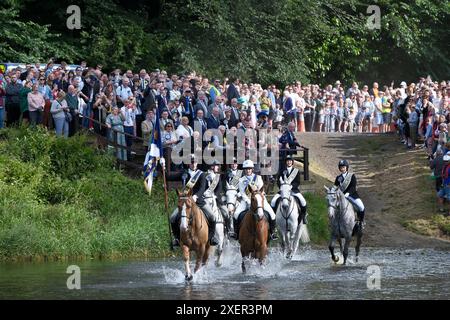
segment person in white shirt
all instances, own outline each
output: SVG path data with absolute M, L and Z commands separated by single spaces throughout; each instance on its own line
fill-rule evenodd
M 122 79 L 122 83 L 121 85 L 117 87 L 116 91 L 117 101 L 119 105 L 125 105 L 125 103 L 129 98 L 133 96 L 133 92 L 129 86 L 130 80 L 125 75 Z
M 185 116 L 183 116 L 181 120 L 181 124 L 178 127 L 176 131 L 176 133 L 178 140 L 183 140 L 187 138 L 190 138 L 193 134 L 193 130 L 189 125 L 189 118 Z
M 124 132 L 126 133 L 125 137 L 127 148 L 131 148 L 133 139 L 133 136 L 135 136 L 136 112 L 136 108 L 133 97 L 131 97 L 127 100 L 125 100 L 125 104 L 120 110 L 123 117 L 125 119 L 123 124 L 124 128 Z M 127 159 L 131 159 L 131 151 L 127 149 Z

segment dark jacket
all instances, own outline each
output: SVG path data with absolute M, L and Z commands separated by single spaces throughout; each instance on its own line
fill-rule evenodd
M 291 184 L 292 186 L 292 192 L 296 193 L 300 193 L 300 189 L 299 189 L 301 181 L 301 174 L 299 169 L 298 172 Z M 288 177 L 290 176 L 287 173 L 287 169 L 284 169 L 280 175 L 281 178 L 282 176 L 283 180 L 285 176 Z M 280 179 L 277 179 L 277 184 L 280 189 Z M 290 173 L 293 174 L 293 172 Z
M 280 138 L 278 142 L 282 144 L 282 149 L 289 149 L 296 150 L 297 147 L 301 147 L 297 140 L 295 136 L 295 133 L 290 134 L 290 133 L 287 129 Z M 283 158 L 283 156 L 291 155 L 296 153 L 296 151 L 281 151 L 280 154 Z
M 353 174 L 349 185 L 343 192 L 345 193 L 343 194 L 349 193 L 350 197 L 351 197 L 354 199 L 358 199 L 360 198 L 357 192 L 356 186 L 357 188 L 357 182 L 355 174 Z M 340 185 L 344 180 L 342 174 L 338 176 L 337 175 L 335 182 L 335 186 L 340 186 Z
M 153 109 L 156 107 L 156 99 L 154 94 L 150 86 L 147 86 L 143 93 L 144 101 L 141 106 L 141 110 L 144 115 L 145 115 L 148 110 L 152 110 Z
M 205 119 L 201 119 L 203 120 L 203 123 L 201 122 L 199 118 L 196 117 L 193 122 L 193 126 L 192 127 L 194 131 L 198 131 L 198 130 L 200 127 L 202 131 L 200 132 L 202 133 L 206 132 L 207 128 L 208 130 L 208 125 L 206 120 Z
M 203 171 L 192 189 L 192 196 L 196 195 L 197 197 L 197 201 L 196 203 L 200 206 L 204 205 L 205 203 L 204 198 L 203 200 L 203 195 L 206 190 L 207 186 L 207 182 L 205 173 Z M 187 178 L 185 182 L 186 184 L 189 182 L 190 178 L 188 171 L 186 169 L 185 174 L 186 176 L 187 174 Z
M 210 116 L 207 120 L 207 125 L 208 129 L 218 129 L 219 125 L 220 127 L 220 122 L 219 118 L 214 119 L 213 116 Z
M 6 98 L 5 105 L 12 104 L 19 104 L 19 92 L 22 87 L 23 87 L 21 83 L 17 82 L 15 84 L 11 83 L 9 83 L 6 87 Z
M 235 86 L 233 83 L 231 83 L 228 88 L 227 93 L 227 99 L 230 104 L 232 102 L 230 101 L 234 98 L 238 99 L 239 97 L 240 99 L 240 95 Z

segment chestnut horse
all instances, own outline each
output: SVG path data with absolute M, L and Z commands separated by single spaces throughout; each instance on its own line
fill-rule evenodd
M 208 239 L 208 224 L 205 216 L 200 208 L 196 204 L 192 197 L 192 190 L 180 192 L 177 189 L 178 201 L 178 210 L 181 215 L 180 228 L 180 237 L 186 273 L 185 279 L 190 282 L 193 278 L 189 264 L 190 260 L 190 252 L 195 250 L 196 256 L 196 261 L 194 273 L 198 271 L 201 265 L 206 265 L 208 258 L 210 245 Z
M 246 270 L 245 262 L 249 257 L 258 259 L 261 265 L 264 263 L 267 254 L 268 248 L 267 244 L 268 240 L 269 225 L 264 213 L 263 207 L 264 205 L 264 192 L 253 190 L 251 196 L 251 202 L 249 212 L 246 213 L 241 224 L 239 232 L 239 240 L 242 259 L 242 270 L 244 274 Z

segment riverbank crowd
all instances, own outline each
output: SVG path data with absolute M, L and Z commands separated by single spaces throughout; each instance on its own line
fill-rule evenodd
M 360 85 L 355 81 L 347 88 L 339 80 L 323 87 L 316 84 L 305 84 L 298 81 L 280 88 L 273 84 L 264 87 L 256 83 L 246 83 L 237 78 L 219 78 L 209 79 L 194 72 L 181 75 L 168 73 L 163 70 L 155 69 L 149 72 L 142 68 L 139 72 L 116 69 L 108 73 L 104 72 L 102 66 L 88 67 L 85 61 L 72 70 L 63 62 L 57 66 L 51 61 L 45 65 L 27 64 L 25 69 L 17 68 L 0 73 L 0 127 L 26 123 L 31 126 L 42 125 L 67 138 L 83 128 L 104 135 L 108 135 L 119 145 L 130 147 L 134 142 L 133 136 L 142 137 L 145 147 L 149 145 L 158 114 L 163 147 L 173 147 L 188 138 L 200 135 L 208 129 L 217 129 L 225 136 L 230 132 L 251 129 L 285 129 L 290 135 L 280 144 L 290 148 L 300 144 L 296 141 L 288 139 L 296 132 L 338 132 L 383 133 L 397 131 L 408 149 L 415 148 L 419 140 L 423 140 L 429 158 L 435 161 L 436 155 L 450 150 L 447 125 L 450 121 L 450 81 L 433 81 L 430 76 L 408 84 L 404 81 L 383 86 L 375 82 L 371 85 Z M 123 161 L 133 156 L 127 151 L 116 154 Z M 127 133 L 113 135 L 110 130 Z M 444 174 L 444 179 L 450 186 L 450 179 Z M 219 141 L 212 138 L 211 142 L 217 145 Z M 434 176 L 439 176 L 437 167 Z M 227 143 L 220 138 L 221 145 Z M 202 133 L 196 132 L 199 127 Z

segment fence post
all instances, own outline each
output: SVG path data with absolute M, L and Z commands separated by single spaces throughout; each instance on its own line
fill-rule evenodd
M 304 147 L 304 180 L 307 181 L 309 180 L 309 149 Z

